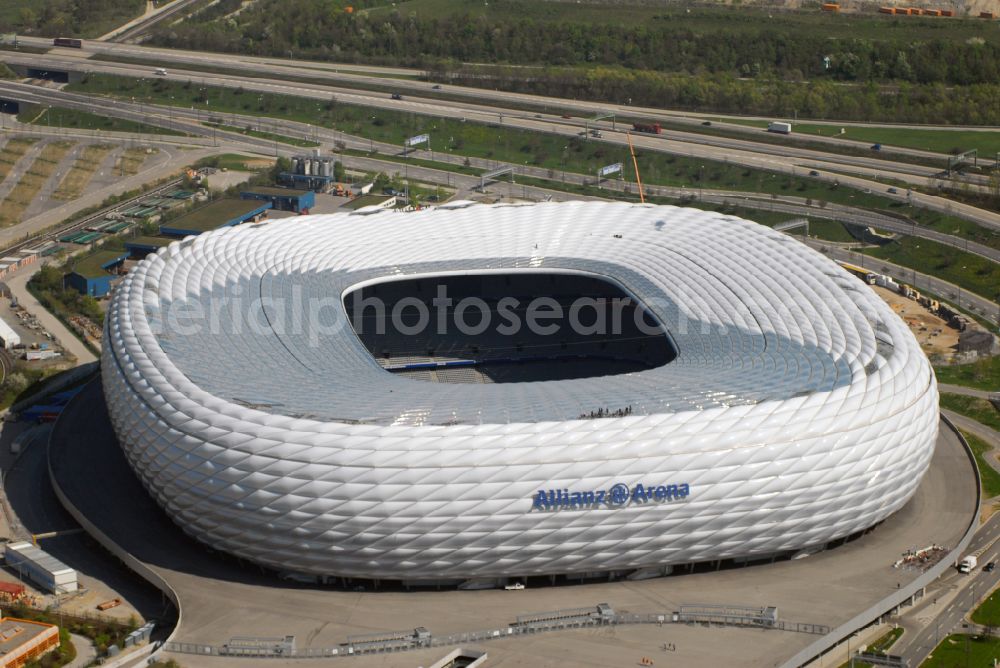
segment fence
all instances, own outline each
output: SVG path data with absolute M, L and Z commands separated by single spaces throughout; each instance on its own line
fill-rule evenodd
M 394 641 L 382 643 L 362 642 L 356 644 L 344 643 L 336 647 L 293 649 L 276 652 L 259 652 L 253 656 L 290 659 L 329 658 L 373 654 L 395 653 L 423 648 L 445 647 L 570 629 L 635 624 L 696 623 L 676 621 L 677 612 L 656 613 L 615 613 L 604 615 L 596 614 L 589 618 L 581 615 L 556 619 L 548 618 L 538 622 L 516 623 L 497 628 L 434 636 L 405 632 L 391 635 Z M 166 642 L 163 647 L 163 651 L 204 656 L 222 656 L 231 655 L 226 645 L 218 646 L 204 644 L 177 642 Z M 814 634 L 827 634 L 831 630 L 829 626 L 780 620 L 771 625 L 755 627 Z M 735 624 L 713 624 L 719 626 L 731 626 Z M 593 613 L 598 607 L 586 609 Z M 537 616 L 548 616 L 542 612 Z

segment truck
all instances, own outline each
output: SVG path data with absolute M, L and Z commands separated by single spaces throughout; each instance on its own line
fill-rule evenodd
M 773 122 L 769 122 L 767 130 L 771 132 L 783 134 L 790 134 L 792 130 L 791 123 L 785 122 L 771 121 Z
M 976 555 L 968 555 L 961 560 L 958 566 L 959 573 L 969 574 L 974 569 L 976 568 L 978 562 Z
M 60 37 L 53 38 L 53 45 L 59 47 L 82 48 L 82 42 L 80 39 Z
M 662 126 L 658 123 L 652 123 L 648 124 L 642 123 L 633 123 L 633 131 L 654 134 L 662 134 Z

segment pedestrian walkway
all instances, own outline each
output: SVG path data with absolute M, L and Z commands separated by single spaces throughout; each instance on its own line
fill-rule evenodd
M 938 386 L 939 392 L 955 394 L 988 400 L 992 396 L 997 396 L 1000 392 L 1000 388 L 995 392 L 990 392 L 958 385 L 945 384 L 939 383 Z
M 96 649 L 91 641 L 86 637 L 76 634 L 70 633 L 71 640 L 76 650 L 76 658 L 64 668 L 83 668 L 90 665 L 97 657 Z

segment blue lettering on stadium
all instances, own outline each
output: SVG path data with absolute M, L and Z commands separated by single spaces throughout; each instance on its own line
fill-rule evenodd
M 590 509 L 604 506 L 616 508 L 628 505 L 658 504 L 686 498 L 691 494 L 689 484 L 645 485 L 640 483 L 631 489 L 623 483 L 617 483 L 607 490 L 579 491 L 571 491 L 567 489 L 559 489 L 539 490 L 533 497 L 533 510 Z

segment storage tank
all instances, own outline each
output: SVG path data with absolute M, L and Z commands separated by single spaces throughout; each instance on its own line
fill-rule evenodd
M 303 170 L 301 173 L 305 175 L 311 175 L 311 162 L 308 158 L 302 159 L 303 165 Z
M 292 157 L 291 159 L 292 173 L 297 174 L 301 173 L 300 171 L 301 167 L 299 157 Z

